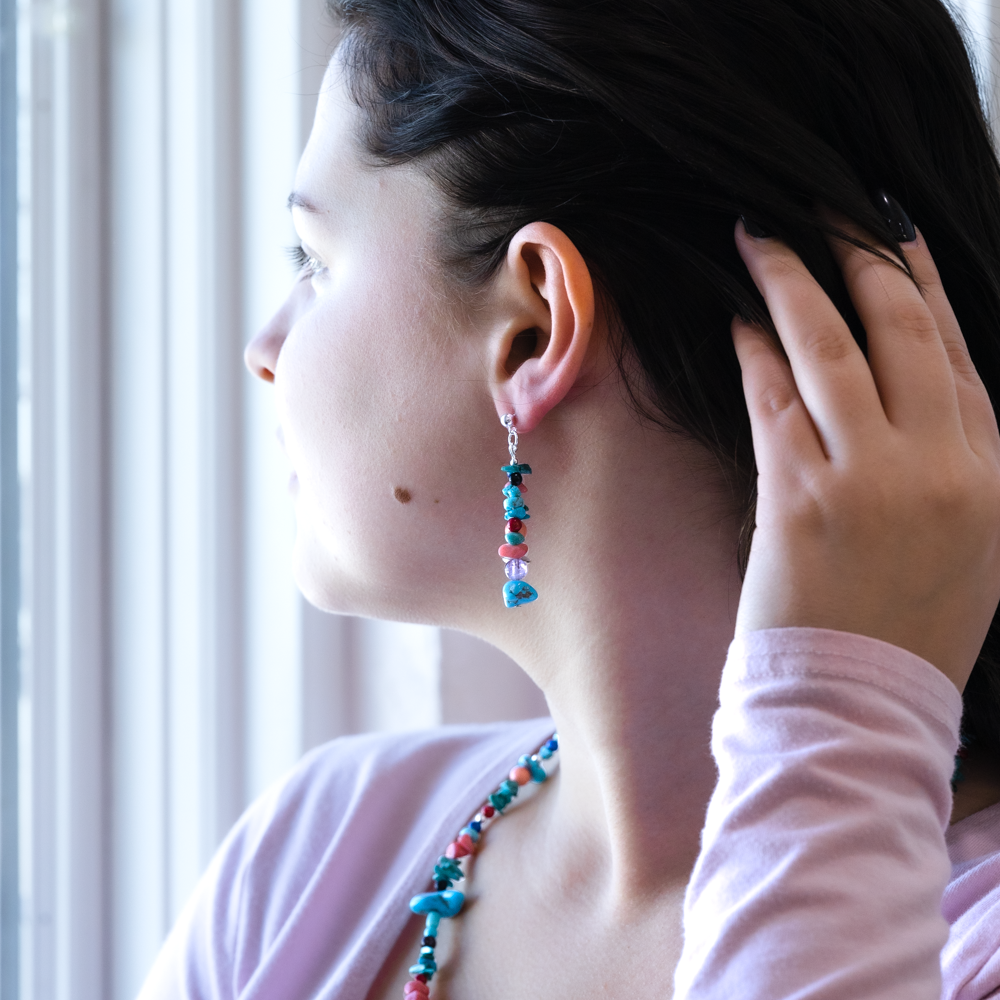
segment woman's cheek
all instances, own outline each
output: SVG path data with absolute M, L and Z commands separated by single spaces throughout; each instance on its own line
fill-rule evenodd
M 344 336 L 317 311 L 299 324 L 285 345 L 277 382 L 279 406 L 289 456 L 299 480 L 297 564 L 302 568 L 300 584 L 308 594 L 338 589 L 334 578 L 326 588 L 320 575 L 381 587 L 395 580 L 405 585 L 410 574 L 417 576 L 440 509 L 443 470 L 447 456 L 434 453 L 443 436 L 434 429 L 441 417 L 425 389 L 434 364 L 429 361 L 426 341 L 418 351 L 411 331 L 371 330 L 371 320 L 354 324 L 351 337 Z

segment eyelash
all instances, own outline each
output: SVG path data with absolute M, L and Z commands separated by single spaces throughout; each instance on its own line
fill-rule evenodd
M 298 272 L 307 272 L 311 277 L 324 270 L 323 265 L 315 258 L 308 255 L 301 244 L 286 248 L 287 254 Z

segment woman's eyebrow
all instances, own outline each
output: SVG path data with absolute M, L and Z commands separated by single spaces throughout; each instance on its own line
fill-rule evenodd
M 289 196 L 287 202 L 287 206 L 289 210 L 295 207 L 300 208 L 307 212 L 313 213 L 317 213 L 318 210 L 304 195 L 294 190 Z

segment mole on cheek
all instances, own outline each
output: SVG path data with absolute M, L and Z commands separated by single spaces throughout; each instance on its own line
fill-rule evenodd
M 393 490 L 393 495 L 396 500 L 404 504 L 409 503 L 412 499 L 412 495 L 409 490 L 398 486 Z

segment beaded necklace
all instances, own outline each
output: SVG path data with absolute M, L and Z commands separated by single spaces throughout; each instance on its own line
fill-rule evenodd
M 466 877 L 459 860 L 474 854 L 480 848 L 482 835 L 518 794 L 520 787 L 530 782 L 543 783 L 548 776 L 540 761 L 550 759 L 558 749 L 558 734 L 553 734 L 535 753 L 522 755 L 505 780 L 488 797 L 486 802 L 439 858 L 433 872 L 434 891 L 416 895 L 410 900 L 409 907 L 415 913 L 427 915 L 418 962 L 408 969 L 411 978 L 404 986 L 405 1000 L 422 1000 L 429 995 L 429 984 L 437 970 L 434 954 L 437 943 L 436 936 L 441 918 L 454 918 L 461 911 L 465 898 L 462 892 L 452 889 L 452 885 Z

